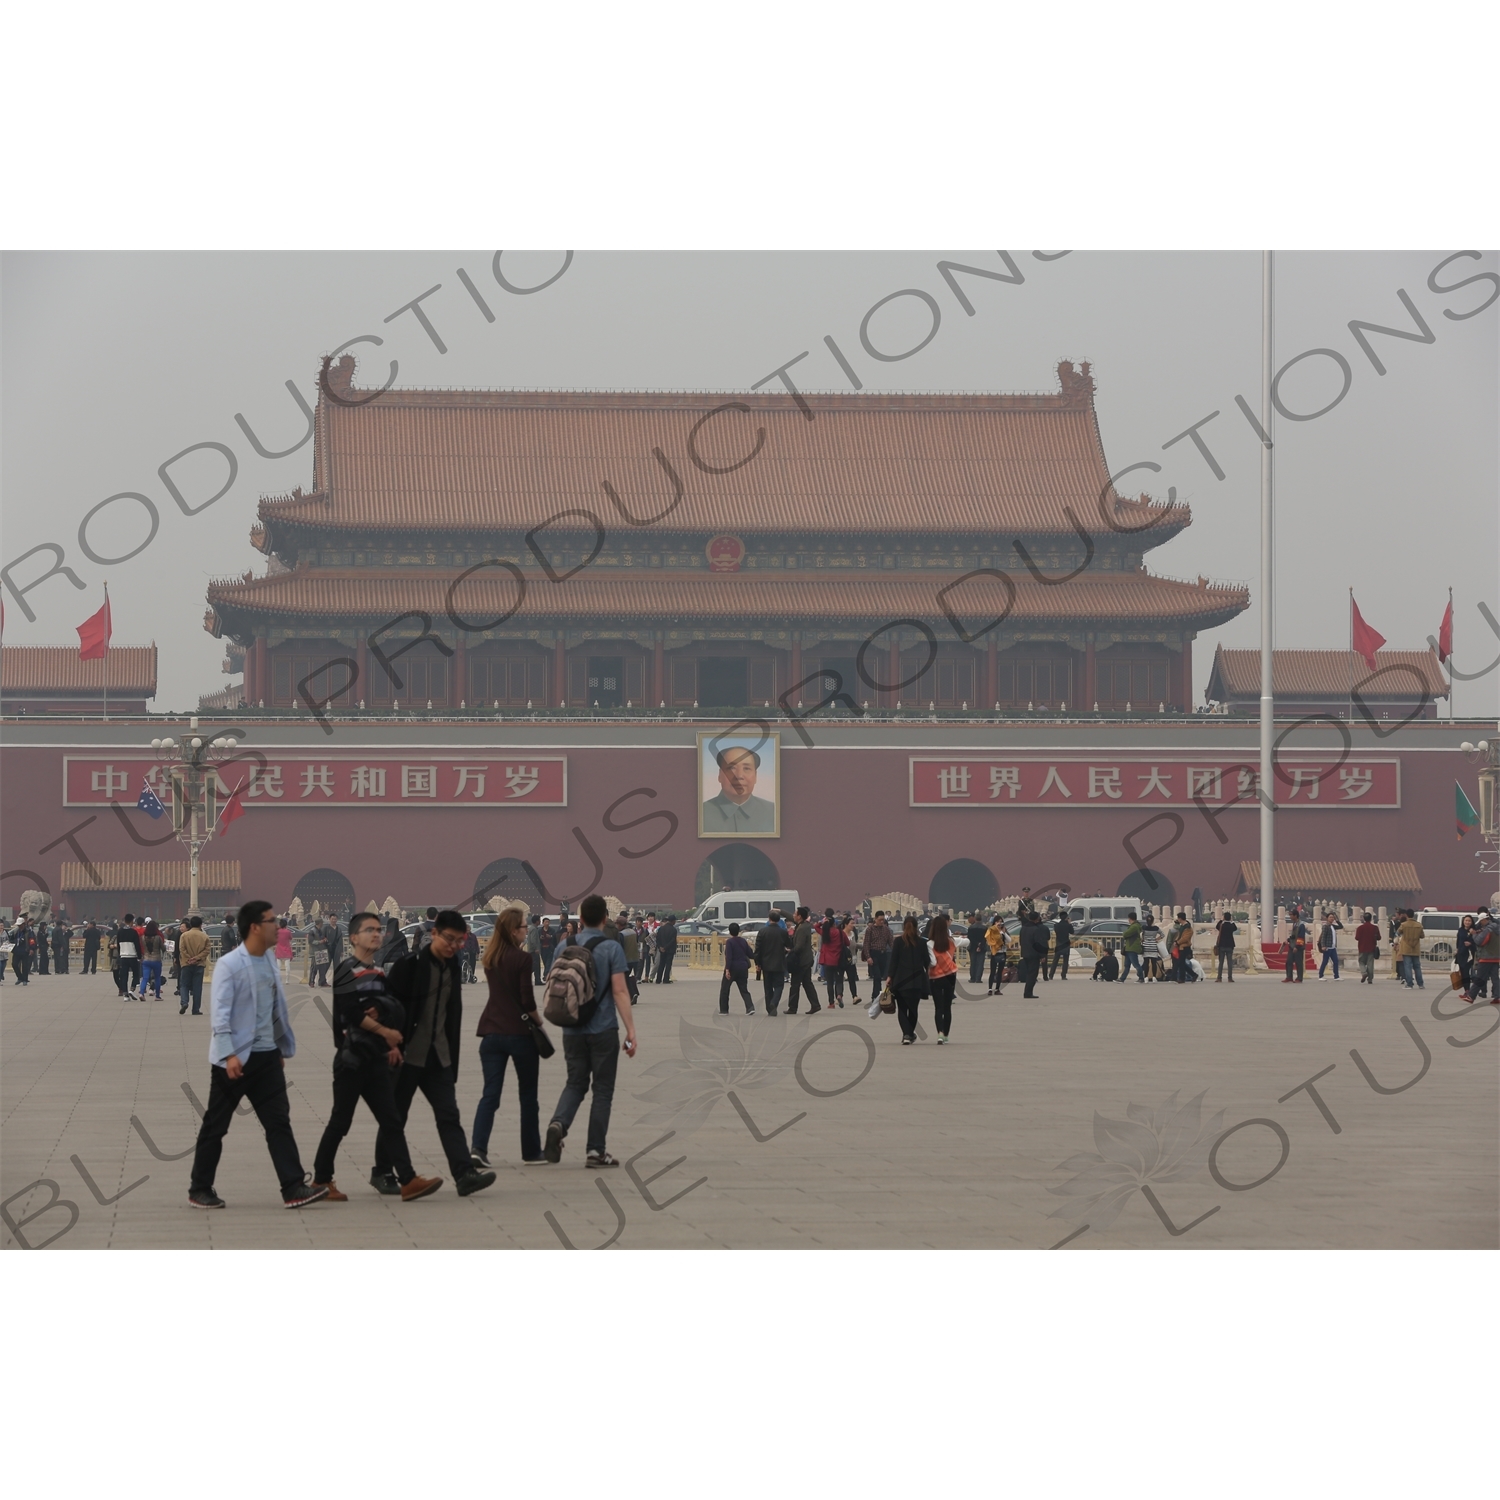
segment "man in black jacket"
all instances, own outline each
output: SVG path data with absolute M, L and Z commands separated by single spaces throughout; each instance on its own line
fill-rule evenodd
M 976 984 L 983 979 L 985 962 L 988 952 L 986 937 L 987 928 L 978 911 L 971 914 L 971 922 L 966 930 L 971 984 Z
M 658 928 L 655 935 L 657 954 L 656 983 L 672 983 L 671 970 L 678 943 L 679 934 L 673 917 L 669 915 Z
M 788 998 L 787 1014 L 796 1014 L 801 990 L 805 988 L 809 1000 L 808 1013 L 815 1014 L 822 1008 L 812 981 L 812 971 L 815 960 L 814 933 L 809 907 L 801 906 L 796 911 L 797 924 L 792 936 L 787 962 L 791 988 Z
M 96 922 L 91 917 L 83 929 L 83 973 L 97 973 L 97 956 L 102 936 L 101 931 Z
M 404 1059 L 395 1082 L 395 1100 L 403 1131 L 416 1093 L 420 1090 L 431 1105 L 440 1139 L 460 1197 L 493 1185 L 497 1174 L 473 1166 L 455 1092 L 462 1033 L 462 973 L 458 956 L 468 927 L 463 917 L 453 909 L 437 912 L 429 941 L 418 952 L 399 959 L 389 969 L 386 989 L 405 1007 Z M 402 1192 L 390 1161 L 381 1150 L 377 1137 L 376 1165 L 370 1181 L 382 1193 L 393 1196 Z
M 1033 990 L 1042 965 L 1047 955 L 1049 943 L 1048 931 L 1034 909 L 1026 913 L 1020 933 L 1021 961 L 1019 967 L 1019 976 L 1024 983 L 1023 998 L 1032 999 L 1038 998 Z
M 753 956 L 763 987 L 763 995 L 766 1015 L 777 1016 L 785 980 L 787 956 L 790 946 L 790 938 L 781 923 L 773 919 L 764 924 L 756 933 Z
M 1050 981 L 1058 972 L 1060 967 L 1062 979 L 1067 980 L 1071 954 L 1071 936 L 1074 929 L 1068 917 L 1066 909 L 1061 909 L 1053 926 L 1055 937 L 1055 946 L 1045 969 L 1045 978 Z

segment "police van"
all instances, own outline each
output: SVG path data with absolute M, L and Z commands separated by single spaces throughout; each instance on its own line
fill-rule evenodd
M 690 913 L 686 920 L 706 923 L 721 931 L 727 931 L 729 922 L 738 922 L 743 929 L 747 926 L 757 927 L 769 920 L 773 909 L 792 915 L 801 903 L 796 890 L 728 890 L 711 897 Z

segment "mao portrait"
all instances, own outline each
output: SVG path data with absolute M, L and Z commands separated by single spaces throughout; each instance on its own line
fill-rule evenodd
M 729 734 L 702 733 L 698 737 L 700 780 L 699 838 L 779 837 L 779 736 L 773 733 Z

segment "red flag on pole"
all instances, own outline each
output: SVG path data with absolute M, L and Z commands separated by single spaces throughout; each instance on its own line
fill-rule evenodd
M 1446 663 L 1451 654 L 1453 643 L 1453 604 L 1450 598 L 1441 623 L 1438 635 L 1438 655 L 1440 663 Z
M 81 660 L 102 659 L 106 658 L 112 627 L 109 599 L 107 593 L 102 608 L 76 628 L 80 639 L 79 655 Z
M 220 812 L 218 832 L 221 836 L 227 832 L 229 826 L 232 822 L 245 815 L 246 811 L 242 801 L 242 796 L 246 783 L 243 779 L 224 804 Z
M 1351 649 L 1362 656 L 1371 671 L 1376 669 L 1376 651 L 1386 643 L 1386 638 L 1365 622 L 1351 593 Z

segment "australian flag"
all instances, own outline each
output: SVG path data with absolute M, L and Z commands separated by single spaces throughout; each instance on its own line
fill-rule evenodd
M 145 781 L 137 805 L 138 810 L 144 810 L 154 819 L 158 819 L 164 814 L 165 809 L 161 801 L 151 787 L 149 781 Z

